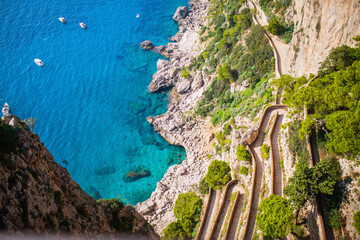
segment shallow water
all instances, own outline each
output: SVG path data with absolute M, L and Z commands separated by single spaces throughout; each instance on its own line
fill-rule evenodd
M 167 108 L 167 93 L 149 94 L 147 88 L 156 69 L 157 54 L 140 49 L 139 42 L 149 39 L 157 45 L 167 44 L 168 38 L 176 33 L 177 27 L 171 18 L 177 7 L 187 2 L 183 0 L 165 0 L 103 1 L 99 0 L 83 1 L 36 0 L 32 1 L 0 1 L 0 56 L 2 60 L 0 67 L 0 98 L 8 102 L 14 114 L 23 119 L 31 117 L 38 118 L 34 129 L 59 164 L 67 168 L 73 178 L 84 190 L 93 195 L 98 194 L 105 199 L 120 196 L 129 203 L 135 204 L 148 199 L 170 164 L 180 163 L 185 153 L 184 148 L 169 145 L 146 121 L 146 116 L 163 114 Z M 151 170 L 151 176 L 129 183 L 123 182 L 123 175 L 139 166 Z M 33 58 L 40 58 L 44 63 L 44 67 L 39 67 L 34 63 Z M 78 22 L 84 22 L 89 29 L 81 29 Z M 59 23 L 58 17 L 63 17 L 67 20 L 66 24 Z M 140 18 L 135 17 L 139 12 Z

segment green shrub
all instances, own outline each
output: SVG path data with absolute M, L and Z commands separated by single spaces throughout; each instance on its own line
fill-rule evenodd
M 224 126 L 224 135 L 229 135 L 232 129 L 230 125 L 226 123 Z
M 184 239 L 186 235 L 180 223 L 178 221 L 176 222 L 172 222 L 165 228 L 163 232 L 164 234 L 164 239 L 167 240 L 171 240 L 180 239 L 180 240 Z
M 246 166 L 241 166 L 239 170 L 239 173 L 245 175 L 247 175 L 249 173 L 248 168 L 244 167 Z
M 193 192 L 190 192 L 186 193 L 181 193 L 178 197 L 175 203 L 174 209 L 174 213 L 175 217 L 179 220 L 186 219 L 190 219 L 195 220 L 199 218 L 200 210 L 201 212 L 202 200 Z
M 299 162 L 304 162 L 308 163 L 309 161 L 309 153 L 307 147 L 306 140 L 300 140 L 298 136 L 301 128 L 301 122 L 300 120 L 296 120 L 291 124 L 289 126 L 289 137 L 287 141 L 287 143 L 289 147 L 290 152 L 293 156 L 298 158 Z
M 246 161 L 250 163 L 251 163 L 252 158 L 251 155 L 247 149 L 242 145 L 238 145 L 236 153 L 237 157 L 238 160 L 241 161 Z
M 337 230 L 341 229 L 341 218 L 339 209 L 334 209 L 330 210 L 329 214 L 330 226 L 333 229 L 337 229 Z
M 182 70 L 181 73 L 181 77 L 184 78 L 189 79 L 190 75 L 188 71 L 184 70 Z
M 120 198 L 115 198 L 111 199 L 98 199 L 96 202 L 100 205 L 105 206 L 115 211 L 119 211 L 123 209 L 124 208 L 124 204 L 120 201 Z
M 206 182 L 210 185 L 209 186 L 215 190 L 217 190 L 223 187 L 226 183 L 230 181 L 231 177 L 229 164 L 223 161 L 215 160 L 213 161 L 212 161 L 208 169 L 208 171 L 205 177 Z
M 354 226 L 357 231 L 359 235 L 360 233 L 360 211 L 359 211 L 355 213 L 354 214 L 353 216 Z
M 276 17 L 274 17 L 270 19 L 269 24 L 267 28 L 267 30 L 271 33 L 275 35 L 278 35 L 281 31 L 282 26 L 280 24 Z
M 163 233 L 164 233 L 164 239 L 182 239 L 192 237 L 194 230 L 196 224 L 199 220 L 201 209 L 202 204 L 202 200 L 193 192 L 189 192 L 187 193 L 181 193 L 176 200 L 174 210 L 174 214 L 178 221 L 170 223 L 165 229 Z
M 199 185 L 199 192 L 203 195 L 208 194 L 209 192 L 209 186 L 204 177 L 200 182 Z
M 264 160 L 268 158 L 269 156 L 270 149 L 268 145 L 265 143 L 261 146 L 261 155 Z
M 283 238 L 293 230 L 295 226 L 295 217 L 292 210 L 289 205 L 287 199 L 277 195 L 270 195 L 269 197 L 261 201 L 258 214 L 256 218 L 258 227 L 262 232 L 264 237 L 279 238 Z

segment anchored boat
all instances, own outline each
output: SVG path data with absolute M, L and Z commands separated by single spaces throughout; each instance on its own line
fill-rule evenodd
M 58 18 L 60 22 L 65 23 L 66 23 L 66 22 L 65 18 L 61 17 Z
M 2 109 L 2 114 L 5 116 L 10 116 L 10 109 L 9 105 L 5 102 L 5 103 Z
M 79 25 L 84 29 L 88 28 L 87 27 L 83 22 L 80 22 Z
M 39 59 L 34 59 L 34 62 L 39 66 L 41 67 L 45 64 Z

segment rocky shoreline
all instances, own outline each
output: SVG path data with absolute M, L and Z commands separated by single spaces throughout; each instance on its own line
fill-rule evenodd
M 210 83 L 211 79 L 206 79 L 201 71 L 186 79 L 181 77 L 181 68 L 190 64 L 192 58 L 201 53 L 202 47 L 200 42 L 198 33 L 206 15 L 209 4 L 209 0 L 200 0 L 190 3 L 190 9 L 179 7 L 173 18 L 178 22 L 179 27 L 179 31 L 171 40 L 176 41 L 166 45 L 165 49 L 161 46 L 162 53 L 167 52 L 169 60 L 159 60 L 157 64 L 158 71 L 153 75 L 153 79 L 149 87 L 149 92 L 154 92 L 173 87 L 170 94 L 170 101 L 168 111 L 163 115 L 152 117 L 148 117 L 149 124 L 153 125 L 155 130 L 161 134 L 169 143 L 182 146 L 186 149 L 187 157 L 181 164 L 170 166 L 163 178 L 158 182 L 155 190 L 149 199 L 141 203 L 138 203 L 135 207 L 155 229 L 160 235 L 162 231 L 170 222 L 175 220 L 173 209 L 176 198 L 181 193 L 197 189 L 197 185 L 206 173 L 210 161 L 206 161 L 206 155 L 210 153 L 211 149 L 211 142 L 213 138 L 214 132 L 210 121 L 192 118 L 188 112 L 194 109 L 196 103 L 201 97 L 203 92 Z M 153 46 L 147 50 L 156 49 L 156 46 Z M 147 45 L 152 46 L 148 42 Z

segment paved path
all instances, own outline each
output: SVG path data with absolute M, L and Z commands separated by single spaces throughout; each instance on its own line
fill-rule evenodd
M 243 205 L 244 195 L 237 193 L 240 195 L 237 198 L 232 211 L 233 211 L 233 215 L 230 219 L 229 225 L 228 229 L 227 234 L 225 237 L 226 240 L 235 240 L 236 235 L 238 228 L 239 223 L 241 214 L 241 212 Z
M 202 224 L 202 225 L 200 228 L 200 230 L 196 239 L 199 240 L 204 240 L 205 238 L 209 228 L 212 222 L 212 220 L 211 216 L 213 215 L 214 209 L 216 209 L 216 204 L 217 194 L 219 194 L 219 191 L 216 191 L 211 189 L 209 195 L 209 199 L 207 203 L 207 208 L 204 214 L 204 218 Z
M 230 185 L 227 192 L 226 192 L 224 197 L 223 200 L 222 206 L 219 211 L 219 212 L 215 221 L 215 224 L 211 234 L 210 237 L 211 240 L 216 240 L 220 237 L 220 233 L 225 221 L 226 216 L 229 208 L 230 202 L 230 198 L 233 192 L 234 193 L 235 192 L 235 188 L 237 184 L 237 183 Z
M 281 158 L 280 155 L 278 140 L 280 130 L 280 126 L 282 122 L 284 117 L 284 113 L 280 113 L 277 117 L 276 122 L 274 122 L 274 127 L 275 125 L 271 139 L 270 138 L 271 142 L 272 150 L 271 148 L 273 158 L 272 160 L 274 164 L 272 171 L 274 171 L 274 177 L 272 185 L 272 192 L 273 194 L 282 196 L 283 192 L 282 181 L 282 170 L 279 162 Z

